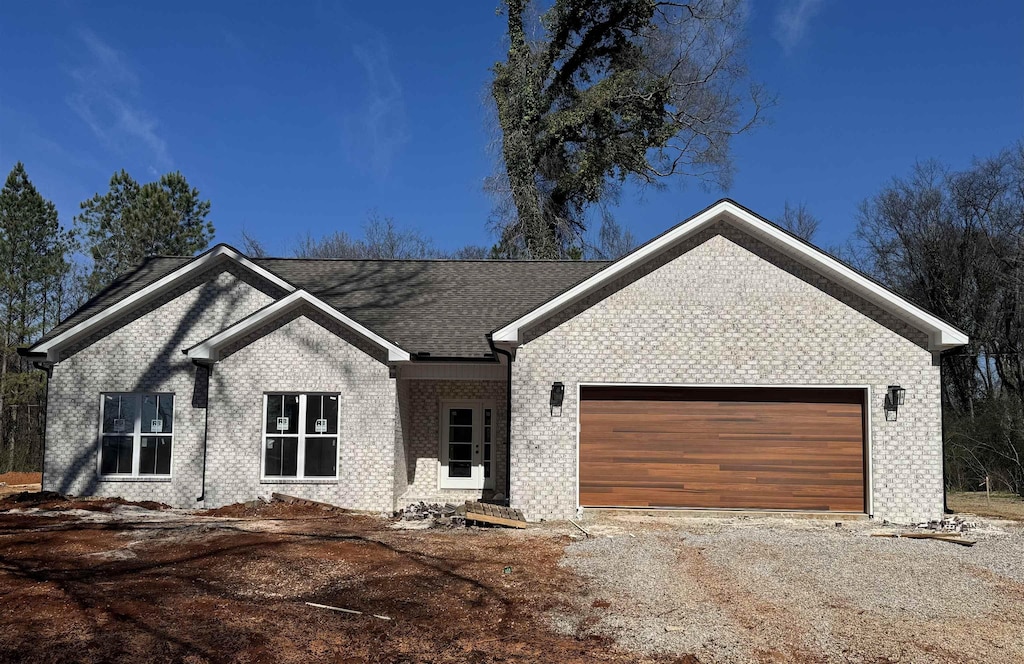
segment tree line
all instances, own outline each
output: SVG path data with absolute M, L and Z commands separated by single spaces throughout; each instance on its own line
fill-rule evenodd
M 1024 495 L 1024 143 L 1019 143 L 960 172 L 935 161 L 918 163 L 907 177 L 896 178 L 861 205 L 854 239 L 855 257 L 869 273 L 907 297 L 970 334 L 969 346 L 941 356 L 947 484 L 957 490 L 975 490 L 987 483 L 993 488 Z

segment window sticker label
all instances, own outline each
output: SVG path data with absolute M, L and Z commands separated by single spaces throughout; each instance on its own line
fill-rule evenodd
M 286 431 L 289 427 L 289 417 L 277 417 L 277 431 Z
M 317 419 L 315 422 L 315 433 L 326 433 L 328 429 L 327 419 Z
M 267 449 L 274 449 L 274 441 L 272 440 L 268 440 L 267 443 Z
M 160 419 L 152 419 L 151 422 L 151 432 L 156 433 L 162 433 L 163 425 L 163 421 Z
M 117 432 L 123 432 L 125 429 L 125 419 L 119 418 L 113 419 L 113 430 Z

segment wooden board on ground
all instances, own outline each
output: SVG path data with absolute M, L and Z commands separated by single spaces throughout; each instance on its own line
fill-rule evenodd
M 288 504 L 292 504 L 314 506 L 334 511 L 348 511 L 343 508 L 327 503 L 292 496 L 274 492 L 271 499 Z
M 467 521 L 473 521 L 515 528 L 526 528 L 527 524 L 525 518 L 520 510 L 502 506 L 471 501 L 467 501 L 465 505 L 466 513 L 465 517 Z
M 924 533 L 916 532 L 914 533 L 873 533 L 872 537 L 904 538 L 911 539 L 930 539 L 949 542 L 969 547 L 974 546 L 977 541 L 964 539 L 954 533 Z

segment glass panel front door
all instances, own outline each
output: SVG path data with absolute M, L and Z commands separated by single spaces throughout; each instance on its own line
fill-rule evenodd
M 449 408 L 448 413 L 448 478 L 471 478 L 474 459 L 474 428 L 473 423 L 474 413 L 472 408 Z
M 441 423 L 441 488 L 483 488 L 493 483 L 491 468 L 491 438 L 493 434 L 492 407 L 475 402 L 447 402 L 442 404 Z

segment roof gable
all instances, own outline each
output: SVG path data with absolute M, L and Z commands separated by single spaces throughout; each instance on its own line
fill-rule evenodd
M 220 351 L 233 342 L 255 331 L 261 327 L 304 306 L 309 305 L 387 351 L 389 361 L 393 362 L 410 360 L 410 354 L 392 342 L 380 336 L 304 290 L 297 290 L 288 295 L 253 313 L 189 349 L 182 351 L 192 360 L 204 362 L 217 362 L 220 358 Z
M 602 270 L 527 313 L 495 330 L 492 335 L 493 341 L 514 345 L 522 342 L 522 331 L 569 306 L 717 221 L 724 220 L 739 228 L 766 236 L 782 251 L 800 263 L 874 303 L 886 311 L 929 335 L 929 349 L 936 351 L 968 344 L 968 336 L 960 330 L 805 241 L 789 233 L 776 225 L 729 200 L 722 200 L 638 248 Z
M 288 292 L 296 291 L 295 287 L 274 273 L 254 263 L 234 248 L 224 244 L 219 244 L 204 253 L 180 263 L 164 263 L 163 268 L 172 267 L 169 271 L 158 271 L 154 279 L 141 288 L 134 290 L 106 306 L 100 304 L 111 291 L 116 293 L 119 289 L 130 290 L 130 284 L 116 284 L 86 305 L 29 349 L 31 355 L 46 355 L 48 361 L 56 361 L 60 350 L 106 325 L 117 317 L 143 306 L 171 290 L 185 278 L 224 263 L 231 262 Z M 168 259 L 169 262 L 183 259 Z

